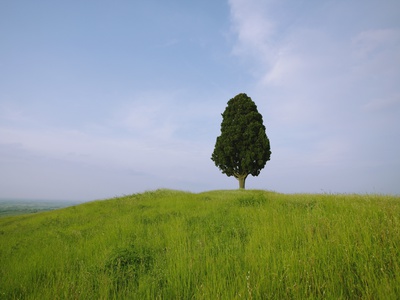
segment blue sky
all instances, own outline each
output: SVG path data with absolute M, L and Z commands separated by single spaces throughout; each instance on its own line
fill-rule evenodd
M 220 133 L 221 115 L 229 99 L 242 92 L 252 97 L 264 119 L 272 151 L 271 159 L 258 177 L 247 177 L 246 188 L 272 190 L 285 193 L 373 193 L 400 194 L 400 14 L 400 2 L 396 0 L 310 1 L 289 0 L 165 1 L 7 1 L 0 2 L 0 198 L 25 198 L 90 200 L 111 197 L 159 188 L 169 188 L 197 192 L 215 189 L 236 189 L 238 181 L 219 172 L 210 159 L 216 138 Z

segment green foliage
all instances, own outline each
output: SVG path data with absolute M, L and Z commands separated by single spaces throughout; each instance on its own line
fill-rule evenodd
M 288 195 L 256 190 L 216 191 L 196 194 L 167 190 L 160 190 L 113 199 L 93 202 L 49 212 L 0 218 L 0 299 L 273 299 L 398 299 L 400 286 L 400 197 L 368 195 L 314 195 L 300 194 Z
M 223 119 L 221 125 L 221 135 L 217 137 L 214 151 L 211 158 L 219 169 L 228 176 L 233 176 L 238 179 L 243 181 L 243 189 L 244 187 L 244 181 L 248 175 L 257 176 L 270 158 L 271 153 L 269 140 L 266 134 L 262 116 L 258 111 L 257 107 L 250 97 L 243 93 L 229 100 L 226 109 L 222 115 Z

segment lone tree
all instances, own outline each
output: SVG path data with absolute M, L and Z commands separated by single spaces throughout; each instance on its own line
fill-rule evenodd
M 229 100 L 226 108 L 222 115 L 223 119 L 221 125 L 221 135 L 217 137 L 214 151 L 211 158 L 219 169 L 228 176 L 234 176 L 239 182 L 239 189 L 245 189 L 245 181 L 248 175 L 257 176 L 270 158 L 271 153 L 269 140 L 266 134 L 266 130 L 263 121 L 262 115 L 258 112 L 256 104 L 246 94 L 242 93 Z

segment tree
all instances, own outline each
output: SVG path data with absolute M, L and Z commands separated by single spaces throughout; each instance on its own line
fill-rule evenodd
M 262 115 L 258 112 L 256 104 L 246 94 L 241 93 L 228 101 L 226 109 L 222 114 L 223 119 L 221 125 L 221 135 L 217 137 L 215 147 L 211 158 L 219 169 L 228 176 L 234 176 L 239 182 L 239 189 L 245 189 L 245 181 L 249 174 L 257 177 L 269 159 L 271 154 L 269 140 L 266 134 L 266 130 L 263 121 Z

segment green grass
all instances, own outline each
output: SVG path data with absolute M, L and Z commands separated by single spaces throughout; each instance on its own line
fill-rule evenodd
M 373 195 L 339 195 L 297 194 L 289 195 L 263 191 L 215 191 L 197 194 L 167 190 L 159 190 L 114 199 L 92 202 L 59 210 L 34 214 L 0 218 L 0 299 L 323 299 L 398 299 L 400 294 L 400 197 Z

